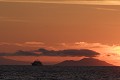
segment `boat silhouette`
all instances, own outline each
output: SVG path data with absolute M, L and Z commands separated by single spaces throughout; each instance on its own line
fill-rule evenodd
M 35 60 L 32 64 L 31 62 L 32 66 L 43 66 L 43 65 L 39 60 Z

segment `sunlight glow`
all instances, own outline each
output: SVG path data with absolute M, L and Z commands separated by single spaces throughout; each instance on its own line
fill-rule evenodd
M 114 48 L 113 46 L 112 53 L 115 53 L 119 55 L 120 57 L 120 46 L 115 46 Z

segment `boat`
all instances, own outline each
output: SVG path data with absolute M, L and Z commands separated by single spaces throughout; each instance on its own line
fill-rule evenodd
M 31 62 L 32 66 L 43 66 L 41 62 L 39 60 L 35 60 L 32 64 Z

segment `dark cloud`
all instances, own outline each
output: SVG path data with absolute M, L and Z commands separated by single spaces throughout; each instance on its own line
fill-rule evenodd
M 36 52 L 42 52 L 45 53 L 50 51 L 43 48 L 39 48 L 41 49 L 36 50 Z
M 17 56 L 38 56 L 38 54 L 33 53 L 35 52 L 23 51 L 21 50 L 16 52 L 12 55 Z
M 100 54 L 96 52 L 91 50 L 86 49 L 82 49 L 80 50 L 64 50 L 60 52 L 63 54 L 65 55 L 63 56 L 80 56 L 91 57 L 95 57 L 95 56 Z
M 100 53 L 90 50 L 86 49 L 82 49 L 78 50 L 74 49 L 67 49 L 69 50 L 64 50 L 54 51 L 50 51 L 42 52 L 42 54 L 40 55 L 47 56 L 70 56 L 75 57 L 76 56 L 80 57 L 84 56 L 87 57 L 94 57 L 98 55 L 100 55 Z
M 35 52 L 24 51 L 20 50 L 14 53 L 0 53 L 0 56 L 38 56 L 38 54 L 33 53 Z
M 11 56 L 13 54 L 9 53 L 0 53 L 0 56 Z
M 28 52 L 30 51 L 21 51 L 21 50 L 16 52 L 12 54 L 6 53 L 1 53 L 0 56 L 62 56 L 67 57 L 65 56 L 78 57 L 83 57 L 81 56 L 88 57 L 94 57 L 98 55 L 100 55 L 100 53 L 90 50 L 86 49 L 81 49 L 79 50 L 75 49 L 61 50 L 56 51 L 52 50 L 47 50 L 42 48 L 34 51 Z M 39 53 L 41 54 L 36 54 L 36 52 Z

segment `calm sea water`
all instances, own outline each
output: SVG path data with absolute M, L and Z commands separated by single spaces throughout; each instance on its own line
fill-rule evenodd
M 120 80 L 120 67 L 63 67 L 47 66 L 40 67 L 32 66 L 0 66 L 0 80 Z

